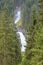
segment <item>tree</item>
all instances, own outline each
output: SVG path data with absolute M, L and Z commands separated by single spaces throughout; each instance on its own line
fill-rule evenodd
M 31 15 L 32 6 L 37 3 L 37 0 L 36 1 L 34 0 L 25 0 L 24 5 L 22 11 L 22 25 L 24 26 L 21 26 L 27 30 L 28 30 L 28 27 L 31 22 L 32 22 Z
M 34 43 L 35 39 L 34 41 L 35 32 L 35 28 L 37 20 L 36 16 L 36 12 L 34 8 L 33 7 L 32 17 L 32 21 L 28 29 L 28 37 L 26 49 L 25 55 L 24 64 L 22 65 L 33 65 L 31 62 L 33 55 L 32 49 L 34 48 Z
M 40 10 L 40 12 L 38 13 L 36 13 L 36 10 L 33 10 L 32 20 L 32 24 L 31 22 L 28 32 L 28 39 L 26 48 L 25 57 L 23 63 L 23 65 L 43 65 L 43 17 L 42 19 L 43 16 L 42 11 L 43 9 L 41 9 L 42 8 L 41 6 L 42 5 L 42 1 L 40 0 L 41 1 L 40 6 L 41 7 Z M 37 16 L 37 14 L 38 14 L 38 15 Z M 39 17 L 39 15 L 40 15 L 40 16 Z
M 12 12 L 9 17 L 8 14 L 8 8 L 4 7 L 3 11 L 0 13 L 0 64 L 3 65 L 15 65 L 13 64 L 18 65 L 20 63 L 21 59 L 21 55 L 20 44 L 17 38 L 16 31 L 13 18 L 13 10 Z

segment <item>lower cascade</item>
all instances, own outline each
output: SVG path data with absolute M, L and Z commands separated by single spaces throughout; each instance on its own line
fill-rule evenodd
M 21 47 L 21 52 L 24 52 L 25 51 L 26 41 L 25 37 L 22 32 L 18 32 L 20 31 L 16 32 L 18 33 L 20 37 Z

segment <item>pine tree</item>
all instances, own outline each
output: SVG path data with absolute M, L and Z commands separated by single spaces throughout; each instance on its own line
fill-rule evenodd
M 42 5 L 43 2 L 40 0 L 40 8 L 41 6 L 39 13 L 39 14 L 34 12 L 36 11 L 33 11 L 33 17 L 32 15 L 33 20 L 32 18 L 33 21 L 31 25 L 30 26 L 28 33 L 28 40 L 26 48 L 25 56 L 24 60 L 23 65 L 43 65 L 43 16 L 42 12 L 43 14 L 42 10 L 43 10 L 42 6 L 43 4 Z M 38 17 L 37 17 L 36 13 L 37 14 L 38 14 Z M 42 9 L 41 10 L 41 8 L 42 8 Z M 39 17 L 39 15 L 40 15 L 40 16 Z
M 35 30 L 36 21 L 37 23 L 36 17 L 36 13 L 35 8 L 32 13 L 33 13 L 32 16 L 32 21 L 28 29 L 28 37 L 26 49 L 25 56 L 23 63 L 23 65 L 32 65 L 31 60 L 33 55 L 32 50 L 33 46 L 34 48 L 34 42 L 33 44 L 34 40 Z
M 25 0 L 24 5 L 22 11 L 22 22 L 23 20 L 22 24 L 23 26 L 22 27 L 26 29 L 27 31 L 28 29 L 28 27 L 31 22 L 32 22 L 31 18 L 31 14 L 32 6 L 37 3 L 37 0 L 36 1 L 34 0 Z
M 9 17 L 8 16 L 8 8 L 5 7 L 1 13 L 0 14 L 0 64 L 3 65 L 15 65 L 13 64 L 18 65 L 20 63 L 21 59 L 21 55 L 20 44 L 17 38 L 16 31 L 13 18 L 13 12 L 11 13 Z

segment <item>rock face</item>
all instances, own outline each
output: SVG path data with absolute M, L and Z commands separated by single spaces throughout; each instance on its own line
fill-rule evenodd
M 20 33 L 21 31 L 26 37 L 27 35 L 27 31 L 25 29 L 21 27 L 17 27 L 17 29 Z

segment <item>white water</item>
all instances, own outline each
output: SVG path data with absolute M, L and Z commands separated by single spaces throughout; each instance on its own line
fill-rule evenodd
M 21 31 L 20 33 L 19 29 L 17 33 L 19 34 L 21 43 L 21 52 L 24 52 L 25 51 L 25 47 L 23 46 L 26 46 L 26 41 L 25 37 Z M 16 25 L 17 21 L 18 23 L 21 18 L 21 11 L 19 9 L 15 15 L 16 19 L 15 18 L 15 23 Z
M 15 25 L 21 18 L 21 11 L 19 11 L 21 10 L 17 11 L 16 16 L 15 14 L 16 19 L 15 20 Z
M 21 51 L 24 52 L 25 51 L 25 47 L 23 46 L 26 46 L 26 41 L 25 37 L 22 32 L 18 32 L 20 31 L 17 32 L 20 36 L 21 43 L 22 47 L 21 45 Z

